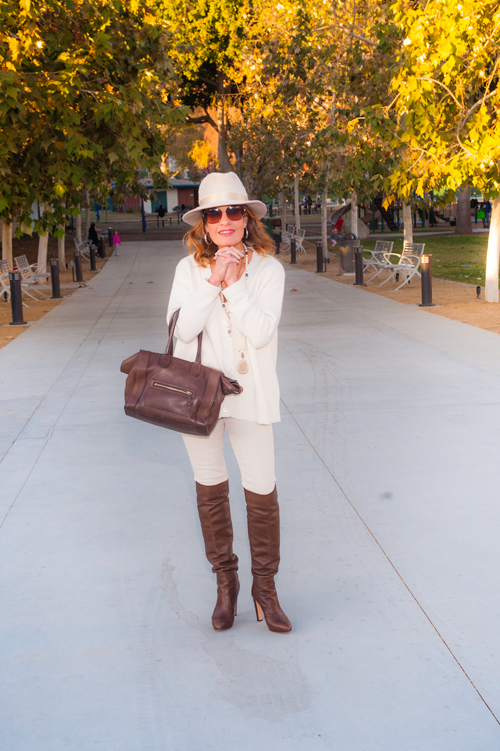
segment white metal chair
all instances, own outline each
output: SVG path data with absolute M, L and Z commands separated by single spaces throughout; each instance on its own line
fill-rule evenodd
M 91 244 L 92 244 L 90 240 L 80 242 L 74 237 L 74 241 L 76 248 L 86 260 L 90 262 L 90 248 Z
M 6 296 L 7 300 L 10 300 L 11 295 L 10 288 L 10 283 L 9 276 L 10 270 L 4 272 L 0 272 L 0 297 Z M 29 291 L 21 281 L 21 287 L 22 291 L 29 295 L 32 299 L 37 300 Z M 22 302 L 24 307 L 29 307 L 26 303 Z
M 421 257 L 425 247 L 425 243 L 414 243 L 404 242 L 403 254 L 391 253 L 392 257 L 399 257 L 399 261 L 395 263 L 388 262 L 384 269 L 389 273 L 388 277 L 378 286 L 381 286 L 392 279 L 398 279 L 398 275 L 402 275 L 405 277 L 403 282 L 394 290 L 397 291 L 403 286 L 410 283 L 411 279 L 415 276 L 420 277 L 419 269 Z
M 305 237 L 305 230 L 296 230 L 295 226 L 291 225 L 287 225 L 286 230 L 282 235 L 283 239 L 282 242 L 284 249 L 280 251 L 285 255 L 289 255 L 291 251 L 290 243 L 293 238 L 296 243 L 296 252 L 300 252 L 304 254 L 308 254 L 303 245 Z
M 37 264 L 29 264 L 26 255 L 23 255 L 14 259 L 17 268 L 21 274 L 22 280 L 22 286 L 28 296 L 35 300 L 40 299 L 28 291 L 28 287 L 32 287 L 41 281 L 45 281 L 50 275 L 44 272 L 38 274 Z M 40 289 L 35 289 L 36 293 L 39 294 L 42 299 L 46 299 L 47 296 L 44 291 Z
M 37 264 L 29 264 L 26 254 L 18 257 L 14 258 L 15 264 L 17 268 L 21 273 L 23 280 L 32 282 L 30 283 L 36 283 L 40 281 L 49 278 L 50 274 L 46 272 L 39 272 Z
M 371 270 L 375 271 L 374 276 L 370 278 L 370 282 L 380 273 L 387 264 L 387 254 L 390 257 L 394 243 L 393 241 L 377 240 L 373 250 L 363 248 L 362 251 L 370 253 L 370 258 L 363 260 L 364 271 Z

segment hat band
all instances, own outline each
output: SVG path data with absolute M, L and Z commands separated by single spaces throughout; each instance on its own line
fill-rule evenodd
M 206 197 L 202 198 L 199 202 L 200 209 L 207 204 L 211 204 L 211 206 L 220 206 L 229 205 L 235 202 L 237 203 L 248 202 L 248 198 L 246 194 L 225 192 L 213 193 Z

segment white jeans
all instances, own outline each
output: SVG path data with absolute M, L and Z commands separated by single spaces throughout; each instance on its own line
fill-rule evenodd
M 252 492 L 263 495 L 271 494 L 276 484 L 274 461 L 274 445 L 272 424 L 265 425 L 229 417 L 220 419 L 209 437 L 182 435 L 194 473 L 195 482 L 208 486 L 216 485 L 228 479 L 224 455 L 224 434 L 226 429 L 239 466 L 243 487 Z

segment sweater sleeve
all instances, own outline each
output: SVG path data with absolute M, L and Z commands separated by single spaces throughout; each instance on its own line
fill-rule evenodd
M 169 322 L 173 313 L 180 308 L 180 312 L 175 331 L 175 337 L 187 343 L 195 339 L 204 328 L 221 288 L 214 286 L 204 279 L 194 290 L 189 265 L 184 258 L 177 266 L 168 305 L 167 322 Z
M 282 265 L 275 261 L 268 270 L 260 286 L 253 296 L 249 294 L 243 278 L 226 288 L 223 293 L 229 303 L 231 315 L 236 326 L 255 348 L 259 349 L 267 345 L 271 340 L 277 328 L 281 315 L 284 291 L 285 274 Z

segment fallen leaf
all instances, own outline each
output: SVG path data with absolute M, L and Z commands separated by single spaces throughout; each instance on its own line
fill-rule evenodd
M 294 289 L 289 290 L 293 292 L 299 291 L 298 290 L 294 288 Z

